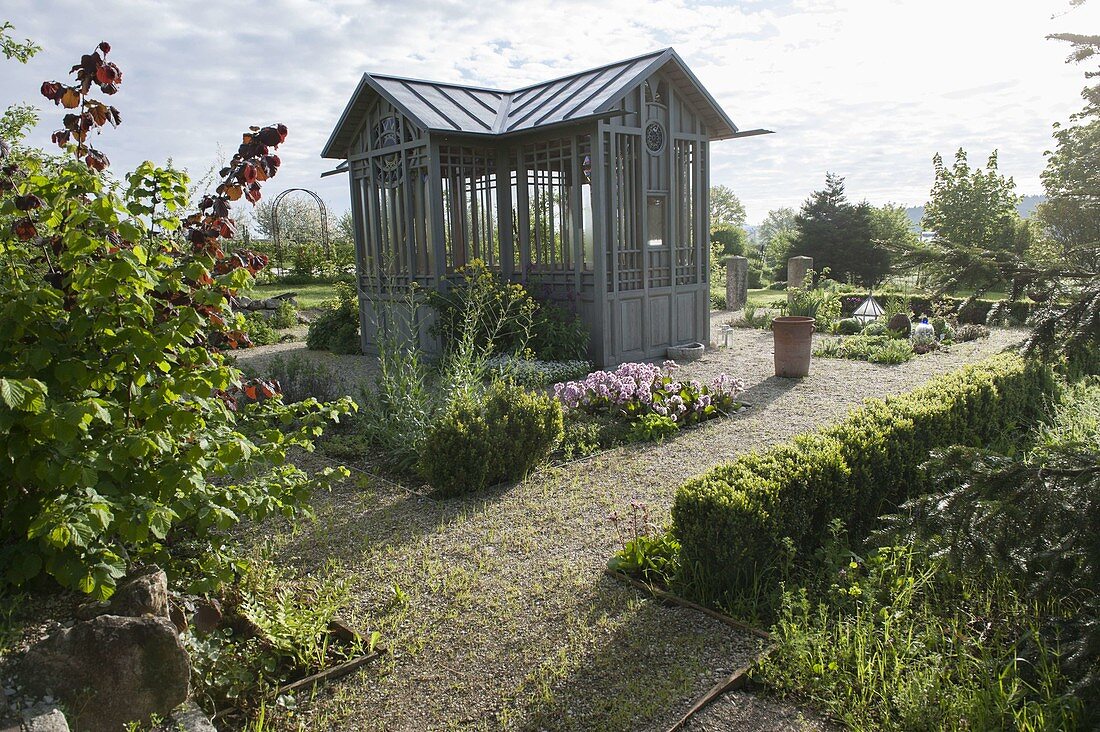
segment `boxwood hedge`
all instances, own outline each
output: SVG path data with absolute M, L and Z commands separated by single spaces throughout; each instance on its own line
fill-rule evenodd
M 999 302 L 982 299 L 974 299 L 968 303 L 966 298 L 952 297 L 942 297 L 935 300 L 924 296 L 909 296 L 906 303 L 908 310 L 914 317 L 931 316 L 937 311 L 934 305 L 938 303 L 956 316 L 960 323 L 986 324 L 990 312 Z M 1023 324 L 1029 317 L 1032 305 L 1029 301 L 1020 300 L 1007 303 L 1007 312 L 1004 313 L 1012 324 Z M 841 317 L 850 317 L 866 297 L 865 293 L 856 295 L 842 295 L 841 300 Z M 876 296 L 881 305 L 883 297 Z
M 933 448 L 952 444 L 985 445 L 1020 425 L 1033 422 L 1058 386 L 1049 367 L 1011 354 L 1001 354 L 943 376 L 904 396 L 868 401 L 840 423 L 780 445 L 743 455 L 681 485 L 673 505 L 673 531 L 682 547 L 682 566 L 691 578 L 694 593 L 706 600 L 720 600 L 773 581 L 793 548 L 796 556 L 807 556 L 823 545 L 831 519 L 842 519 L 853 536 L 864 536 L 878 516 L 891 510 L 907 498 L 925 490 L 920 467 Z

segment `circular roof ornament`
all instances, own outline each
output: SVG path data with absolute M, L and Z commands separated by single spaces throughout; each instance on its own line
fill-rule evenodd
M 645 141 L 647 149 L 650 153 L 655 155 L 660 153 L 664 150 L 666 142 L 666 136 L 664 127 L 657 121 L 652 121 L 646 126 L 645 133 Z
M 374 157 L 375 174 L 378 184 L 384 187 L 395 187 L 403 178 L 402 155 L 399 150 L 392 153 Z M 399 129 L 399 120 L 394 116 L 383 118 L 374 128 L 374 149 L 378 150 L 399 145 L 402 141 Z

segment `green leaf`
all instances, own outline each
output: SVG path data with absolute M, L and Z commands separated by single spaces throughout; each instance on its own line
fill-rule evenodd
M 9 408 L 32 413 L 40 413 L 45 410 L 45 398 L 47 391 L 46 385 L 36 379 L 11 379 L 0 377 L 0 398 Z

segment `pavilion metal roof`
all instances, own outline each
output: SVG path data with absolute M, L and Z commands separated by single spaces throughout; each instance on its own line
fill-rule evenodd
M 659 51 L 511 91 L 500 90 L 367 73 L 362 78 L 322 153 L 322 157 L 342 159 L 369 108 L 372 93 L 382 96 L 426 131 L 500 136 L 521 133 L 539 128 L 607 116 L 624 96 L 661 67 L 677 85 L 680 92 L 704 118 L 715 140 L 738 136 L 738 129 L 673 49 L 668 48 Z

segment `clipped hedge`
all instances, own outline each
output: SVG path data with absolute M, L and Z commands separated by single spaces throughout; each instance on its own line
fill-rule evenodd
M 934 312 L 933 304 L 938 303 L 947 304 L 949 312 L 956 315 L 960 324 L 986 324 L 990 312 L 999 301 L 976 299 L 967 304 L 966 298 L 952 297 L 944 297 L 936 299 L 924 296 L 909 296 L 906 303 L 909 311 L 914 317 L 931 316 Z M 1018 324 L 1025 323 L 1030 314 L 1032 303 L 1021 300 L 1006 303 L 1008 309 L 1005 314 L 1011 322 Z M 858 307 L 866 298 L 865 294 L 841 296 L 841 317 L 850 317 Z M 888 292 L 885 296 L 875 295 L 881 305 L 884 297 L 891 297 Z
M 1050 368 L 1012 354 L 1001 354 L 940 377 L 909 394 L 884 400 L 869 400 L 837 425 L 793 438 L 790 442 L 745 455 L 682 484 L 673 505 L 673 532 L 682 547 L 682 562 L 699 596 L 712 601 L 772 582 L 794 548 L 797 557 L 813 553 L 825 540 L 830 520 L 841 518 L 853 536 L 864 536 L 878 516 L 893 509 L 908 497 L 926 491 L 920 468 L 933 448 L 954 444 L 986 445 L 1018 425 L 1034 421 L 1057 386 Z

